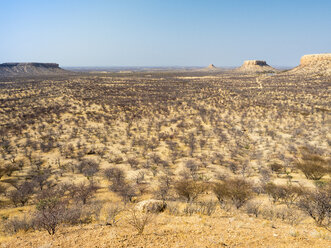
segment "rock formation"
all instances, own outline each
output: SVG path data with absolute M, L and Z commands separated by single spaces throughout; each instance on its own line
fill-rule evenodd
M 137 204 L 135 208 L 140 211 L 145 212 L 158 213 L 162 212 L 166 209 L 167 205 L 164 201 L 151 199 L 149 200 L 145 200 L 138 203 Z
M 241 67 L 237 68 L 234 70 L 235 72 L 244 73 L 266 73 L 271 72 L 269 73 L 276 72 L 277 70 L 273 68 L 266 63 L 266 61 L 258 60 L 246 60 L 248 61 L 244 61 L 243 65 Z
M 4 64 L 0 64 L 0 76 L 24 76 L 45 75 L 55 75 L 67 73 L 69 72 L 63 69 L 59 67 L 59 64 L 53 63 L 2 63 Z
M 323 54 L 316 54 L 306 55 L 302 56 L 301 60 L 300 61 L 300 65 L 289 71 L 288 73 L 293 74 L 313 74 L 327 76 L 331 76 L 331 53 L 327 53 Z

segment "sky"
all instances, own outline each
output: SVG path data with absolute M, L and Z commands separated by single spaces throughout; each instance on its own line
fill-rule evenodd
M 55 62 L 63 66 L 206 66 L 212 63 L 216 66 L 240 66 L 244 60 L 253 59 L 266 60 L 268 64 L 276 66 L 295 66 L 299 64 L 300 57 L 306 54 L 331 52 L 331 0 L 165 0 L 0 0 L 0 63 L 9 62 Z

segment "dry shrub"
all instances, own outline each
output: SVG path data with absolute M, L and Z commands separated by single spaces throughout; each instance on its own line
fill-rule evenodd
M 179 203 L 172 202 L 168 202 L 167 205 L 167 210 L 170 215 L 172 215 L 177 216 L 181 214 Z
M 56 197 L 52 197 L 54 198 L 47 198 L 39 201 L 37 205 L 37 210 L 34 217 L 37 226 L 43 229 L 47 230 L 47 231 L 50 235 L 54 235 L 59 224 L 63 223 L 64 222 L 67 211 L 67 203 L 60 199 Z
M 331 189 L 330 185 L 329 185 L 322 188 L 318 188 L 315 190 L 310 192 L 306 192 L 301 198 L 298 203 L 298 207 L 308 215 L 312 218 L 313 218 L 317 225 L 322 226 L 330 226 L 331 214 Z
M 0 195 L 3 194 L 5 194 L 7 190 L 7 186 L 3 184 L 0 184 Z
M 304 190 L 302 187 L 293 185 L 292 184 L 286 185 L 277 185 L 273 183 L 269 183 L 264 186 L 264 187 L 265 192 L 270 196 L 268 197 L 272 198 L 274 203 L 278 202 L 282 202 L 288 205 L 292 205 L 300 196 L 304 194 Z
M 33 194 L 34 192 L 34 187 L 35 185 L 31 182 L 26 181 L 17 186 L 17 188 L 16 189 L 9 192 L 9 197 L 16 207 L 19 203 L 23 206 L 27 203 Z
M 296 162 L 296 167 L 303 172 L 307 179 L 315 180 L 319 180 L 329 172 L 330 168 L 329 164 L 328 166 L 328 161 L 326 160 L 322 157 L 318 155 L 309 153 L 309 151 L 305 149 L 301 159 L 300 160 Z
M 16 233 L 20 231 L 22 231 L 26 232 L 32 229 L 34 229 L 34 223 L 32 219 L 26 215 L 23 215 L 23 217 L 18 217 L 16 216 L 12 218 L 7 220 L 4 224 L 4 227 L 7 232 L 12 233 Z
M 250 215 L 255 215 L 253 216 L 258 217 L 260 213 L 260 208 L 262 204 L 262 202 L 260 201 L 255 201 L 254 200 L 247 202 L 247 204 L 245 206 L 246 213 Z
M 106 221 L 106 225 L 115 226 L 116 226 L 120 219 L 118 217 L 121 212 L 123 212 L 124 208 L 118 204 L 111 204 L 106 210 L 107 219 Z
M 271 220 L 278 219 L 279 219 L 291 225 L 297 225 L 301 223 L 305 218 L 301 211 L 291 207 L 291 208 L 284 205 L 282 206 L 276 206 L 278 207 L 267 205 L 262 205 L 260 208 L 260 216 L 261 216 L 265 219 Z
M 121 187 L 125 184 L 125 175 L 124 171 L 121 168 L 113 167 L 105 170 L 104 173 L 105 177 L 111 182 L 112 182 L 112 184 L 109 189 L 115 192 L 116 192 L 120 191 Z
M 183 198 L 186 199 L 187 202 L 193 202 L 199 195 L 203 193 L 207 190 L 207 186 L 206 184 L 202 182 L 198 182 L 193 180 L 182 179 L 175 184 L 175 190 L 178 195 Z
M 84 160 L 80 162 L 77 166 L 77 170 L 78 169 L 80 173 L 82 173 L 89 179 L 93 177 L 99 170 L 100 165 L 99 164 L 97 161 L 90 159 L 84 159 Z
M 129 212 L 129 216 L 127 220 L 128 224 L 132 226 L 138 233 L 138 234 L 142 234 L 146 226 L 150 224 L 154 221 L 155 217 L 155 215 L 151 213 L 145 212 L 144 213 L 135 211 L 136 210 L 130 210 Z
M 275 208 L 274 216 L 279 219 L 291 225 L 297 225 L 301 223 L 304 219 L 305 218 L 302 213 L 302 212 L 292 208 L 290 208 L 286 206 L 282 206 L 282 207 Z
M 274 162 L 275 163 L 270 164 L 270 168 L 274 173 L 279 174 L 284 172 L 285 170 L 284 166 L 278 163 Z
M 94 196 L 96 192 L 99 188 L 100 187 L 92 183 L 87 184 L 83 182 L 76 185 L 74 184 L 71 185 L 69 189 L 71 197 L 77 201 L 81 201 L 83 203 L 81 204 L 86 204 L 88 199 Z
M 252 187 L 250 183 L 243 179 L 237 178 L 239 179 L 229 179 L 219 183 L 215 183 L 213 189 L 214 193 L 221 205 L 223 205 L 225 201 L 231 201 L 237 209 L 238 209 L 244 205 L 248 200 L 252 199 L 253 195 Z
M 209 201 L 207 202 L 191 203 L 187 203 L 184 209 L 183 208 L 183 213 L 190 216 L 194 214 L 198 214 L 210 216 L 215 213 L 216 209 L 217 203 L 213 201 Z

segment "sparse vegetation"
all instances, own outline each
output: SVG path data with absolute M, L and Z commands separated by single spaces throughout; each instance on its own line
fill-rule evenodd
M 183 230 L 196 227 L 192 223 L 198 215 L 203 219 L 201 229 L 208 233 L 216 228 L 228 228 L 232 221 L 241 226 L 244 221 L 261 224 L 263 219 L 304 230 L 321 226 L 330 228 L 330 201 L 329 197 L 330 165 L 329 153 L 330 139 L 330 127 L 326 124 L 329 106 L 328 91 L 320 91 L 329 81 L 324 78 L 302 78 L 279 74 L 264 78 L 262 89 L 256 82 L 256 75 L 239 75 L 223 73 L 191 72 L 140 72 L 131 74 L 123 73 L 111 73 L 103 75 L 67 76 L 52 78 L 16 78 L 0 79 L 0 217 L 4 227 L 12 233 L 29 233 L 39 229 L 52 236 L 62 229 L 86 230 L 82 226 L 91 224 L 105 236 L 109 235 L 109 228 L 120 237 L 134 230 L 143 235 L 146 226 L 153 226 L 153 233 L 165 238 L 171 228 L 169 223 L 183 226 Z M 152 200 L 160 202 L 160 223 L 154 221 L 153 214 L 135 209 L 140 202 Z

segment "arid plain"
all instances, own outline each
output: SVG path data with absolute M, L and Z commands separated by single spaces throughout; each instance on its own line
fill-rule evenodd
M 331 107 L 330 102 L 331 66 L 330 54 L 303 57 L 300 67 L 286 71 L 275 70 L 262 61 L 247 62 L 236 70 L 221 70 L 212 66 L 199 70 L 190 70 L 89 73 L 63 73 L 55 67 L 56 73 L 49 75 L 28 76 L 10 75 L 0 78 L 0 247 L 273 247 L 331 247 L 331 218 L 330 147 L 331 143 L 330 116 Z

